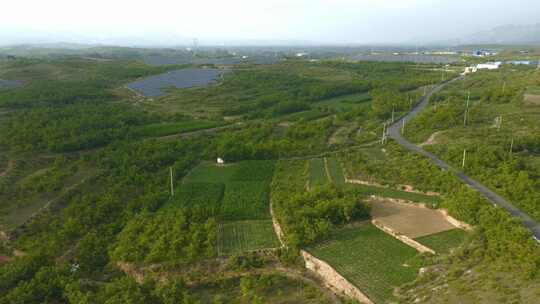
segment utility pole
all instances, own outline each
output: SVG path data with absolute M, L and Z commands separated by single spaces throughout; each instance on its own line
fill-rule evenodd
M 402 121 L 402 128 L 401 133 L 404 134 L 405 126 L 405 118 L 403 118 Z
M 502 119 L 503 121 L 502 115 L 498 117 L 497 122 L 497 131 L 500 131 L 500 129 L 502 125 Z
M 174 196 L 174 192 L 173 175 L 173 169 L 171 165 L 170 170 L 170 188 L 171 196 Z
M 382 133 L 381 144 L 384 144 L 386 135 L 386 123 L 383 123 L 383 131 Z
M 412 108 L 412 99 L 409 95 L 409 110 L 413 109 Z
M 465 167 L 466 153 L 466 149 L 464 149 L 463 153 L 462 166 L 463 170 Z
M 514 140 L 512 137 L 510 148 L 510 159 L 512 159 L 513 148 Z
M 468 112 L 470 97 L 470 91 L 469 91 L 467 96 L 466 107 L 464 115 L 464 126 L 468 125 L 467 124 Z
M 502 92 L 504 95 L 506 86 L 506 81 L 503 82 Z

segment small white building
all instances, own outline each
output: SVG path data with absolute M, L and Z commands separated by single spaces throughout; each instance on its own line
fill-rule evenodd
M 478 64 L 476 68 L 479 70 L 485 69 L 490 70 L 494 70 L 499 69 L 502 64 L 502 62 L 486 62 L 488 63 Z
M 223 159 L 218 157 L 216 162 L 218 163 L 216 164 L 220 164 L 220 165 L 225 163 Z

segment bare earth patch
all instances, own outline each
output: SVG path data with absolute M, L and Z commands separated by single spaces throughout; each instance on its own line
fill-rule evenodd
M 380 199 L 372 200 L 372 215 L 373 219 L 396 232 L 402 234 L 411 238 L 415 238 L 457 228 L 446 220 L 445 216 L 441 213 L 435 210 L 424 207 L 425 206 L 409 203 L 399 203 Z
M 436 143 L 436 137 L 442 133 L 444 131 L 438 131 L 431 134 L 431 135 L 425 142 L 420 144 L 419 146 L 421 146 L 432 145 Z
M 6 169 L 1 172 L 0 173 L 0 177 L 6 176 L 14 167 L 15 165 L 15 161 L 13 160 L 9 160 L 7 165 Z
M 540 95 L 526 94 L 524 96 L 524 100 L 526 104 L 531 105 L 540 105 Z

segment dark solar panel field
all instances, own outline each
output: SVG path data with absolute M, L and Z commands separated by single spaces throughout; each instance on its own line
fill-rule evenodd
M 23 84 L 21 81 L 11 80 L 4 80 L 0 79 L 0 90 L 2 89 L 6 89 L 17 88 L 23 86 Z
M 216 82 L 226 70 L 193 68 L 177 70 L 166 73 L 153 76 L 128 84 L 128 87 L 139 92 L 147 97 L 158 97 L 163 95 L 166 93 L 162 90 L 169 87 L 174 87 L 179 89 L 186 88 L 207 86 Z

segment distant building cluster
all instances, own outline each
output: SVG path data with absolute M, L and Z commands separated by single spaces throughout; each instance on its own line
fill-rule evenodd
M 473 50 L 472 56 L 477 57 L 485 57 L 497 55 L 498 53 L 494 51 L 488 50 L 475 50 L 474 52 Z
M 472 66 L 466 67 L 462 75 L 466 75 L 468 74 L 477 72 L 479 70 L 496 70 L 500 68 L 503 64 L 503 62 L 498 61 L 496 62 L 488 62 L 475 65 L 477 66 Z M 519 65 L 538 65 L 540 69 L 540 61 L 538 61 L 516 60 L 518 61 L 510 61 L 504 62 L 504 64 Z

